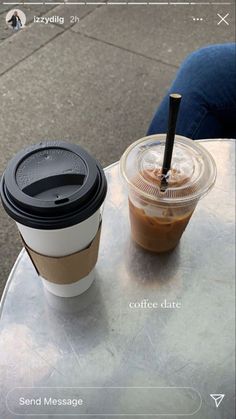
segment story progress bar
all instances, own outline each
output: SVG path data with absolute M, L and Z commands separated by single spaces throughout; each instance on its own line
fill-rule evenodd
M 173 1 L 165 2 L 157 2 L 153 1 L 139 2 L 124 1 L 120 2 L 113 1 L 95 2 L 86 1 L 82 2 L 65 1 L 57 2 L 46 2 L 48 1 L 40 2 L 34 2 L 27 1 L 23 2 L 4 2 L 1 4 L 6 5 L 131 5 L 135 6 L 146 5 L 216 5 L 221 6 L 226 5 L 230 5 L 233 3 L 229 2 L 175 2 L 171 2 Z

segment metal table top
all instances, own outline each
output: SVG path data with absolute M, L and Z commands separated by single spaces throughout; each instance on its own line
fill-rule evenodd
M 234 248 L 234 156 L 235 144 L 233 140 L 214 140 L 202 142 L 216 160 L 218 171 L 216 186 L 199 204 L 178 246 L 171 254 L 153 255 L 140 249 L 130 240 L 126 190 L 120 178 L 118 163 L 106 169 L 109 188 L 103 216 L 103 225 L 99 258 L 96 270 L 96 281 L 86 294 L 72 299 L 57 298 L 45 292 L 25 251 L 21 252 L 12 270 L 2 299 L 0 329 L 0 419 L 29 417 L 38 418 L 70 417 L 93 418 L 140 418 L 158 417 L 212 419 L 234 419 Z M 218 409 L 209 394 L 226 394 Z M 155 303 L 151 309 L 146 306 Z

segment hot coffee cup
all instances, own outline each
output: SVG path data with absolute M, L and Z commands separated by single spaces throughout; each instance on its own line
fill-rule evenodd
M 9 163 L 1 179 L 1 198 L 5 210 L 16 223 L 27 251 L 38 273 L 42 278 L 44 286 L 53 294 L 63 297 L 71 297 L 81 294 L 89 288 L 95 278 L 94 269 L 97 260 L 102 217 L 101 210 L 107 191 L 107 184 L 103 169 L 98 162 L 79 146 L 65 142 L 56 141 L 43 142 L 20 151 Z

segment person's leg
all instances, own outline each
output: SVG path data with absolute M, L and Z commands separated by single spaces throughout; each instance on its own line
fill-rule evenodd
M 212 45 L 201 49 L 190 54 L 181 66 L 173 83 L 168 93 L 157 110 L 148 130 L 147 135 L 151 135 L 155 133 L 164 133 L 167 129 L 169 100 L 169 94 L 174 92 L 182 94 L 182 98 L 177 125 L 177 133 L 193 139 L 206 138 L 219 138 L 236 137 L 236 44 L 224 44 L 220 45 Z

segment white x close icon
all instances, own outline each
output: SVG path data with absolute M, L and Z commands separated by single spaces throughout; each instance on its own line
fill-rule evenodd
M 227 25 L 229 25 L 229 24 L 226 19 L 229 15 L 229 13 L 227 13 L 223 18 L 218 12 L 217 14 L 219 18 L 220 16 L 221 20 L 216 24 L 219 25 L 223 22 Z

